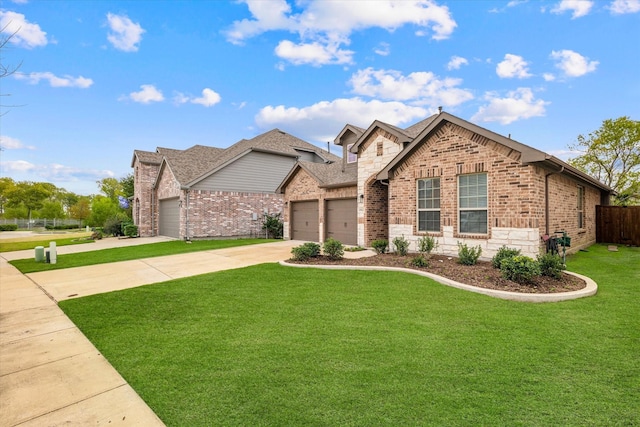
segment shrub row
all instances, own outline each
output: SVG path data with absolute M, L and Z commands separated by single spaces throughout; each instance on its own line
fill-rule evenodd
M 492 264 L 495 268 L 499 268 L 504 278 L 520 283 L 525 283 L 530 281 L 536 276 L 540 275 L 560 279 L 564 268 L 561 257 L 548 253 L 538 255 L 536 259 L 522 255 L 520 250 L 502 246 L 492 259 Z
M 15 231 L 18 229 L 18 225 L 16 224 L 0 224 L 0 231 Z
M 319 256 L 321 247 L 319 243 L 307 242 L 300 246 L 294 247 L 291 251 L 293 260 L 300 261 L 305 261 L 311 258 Z M 333 260 L 338 260 L 343 258 L 344 252 L 344 246 L 340 241 L 330 238 L 323 243 L 322 250 L 324 255 Z

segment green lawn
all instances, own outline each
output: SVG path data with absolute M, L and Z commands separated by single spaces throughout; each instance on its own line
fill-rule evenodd
M 619 252 L 608 252 L 605 246 L 596 246 L 569 259 L 569 269 L 592 277 L 600 287 L 595 297 L 559 303 L 536 304 L 505 301 L 440 285 L 426 278 L 404 273 L 299 269 L 267 264 L 60 302 L 63 309 L 168 426 L 249 425 L 253 426 L 334 425 L 369 426 L 431 425 L 438 426 L 627 426 L 640 425 L 640 249 L 621 247 Z
M 37 246 L 49 247 L 51 241 L 56 241 L 56 246 L 62 246 L 93 243 L 94 241 L 85 235 L 81 235 L 72 237 L 62 237 L 58 236 L 40 238 L 40 240 L 21 240 L 15 241 L 9 240 L 5 241 L 0 239 L 0 252 L 10 252 L 30 249 L 32 250 Z
M 276 240 L 268 239 L 231 239 L 229 240 L 199 240 L 188 242 L 180 240 L 107 249 L 62 255 L 57 255 L 57 264 L 49 264 L 37 261 L 33 258 L 9 261 L 19 270 L 25 274 L 37 272 L 108 263 L 161 256 L 178 254 L 256 244 L 273 242 Z

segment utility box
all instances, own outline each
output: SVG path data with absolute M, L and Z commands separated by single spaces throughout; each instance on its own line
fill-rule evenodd
M 44 248 L 43 246 L 36 246 L 35 249 L 35 261 L 38 262 L 43 262 L 45 261 L 45 257 Z

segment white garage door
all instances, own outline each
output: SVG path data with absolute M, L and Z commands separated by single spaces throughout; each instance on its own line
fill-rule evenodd
M 291 238 L 294 240 L 299 240 L 317 242 L 319 241 L 319 220 L 318 201 L 306 201 L 302 202 L 292 202 L 291 213 L 292 216 L 291 220 L 292 228 Z
M 159 235 L 165 236 L 179 238 L 179 198 L 173 198 L 167 199 L 160 200 L 159 207 Z
M 351 245 L 357 245 L 357 200 L 354 198 L 350 199 L 328 200 L 325 202 L 326 206 L 326 238 L 332 237 L 344 244 Z

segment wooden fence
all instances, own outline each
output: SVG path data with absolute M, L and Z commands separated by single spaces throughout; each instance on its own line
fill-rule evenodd
M 596 241 L 599 243 L 611 243 L 638 246 L 640 246 L 640 206 L 621 207 L 619 206 L 596 206 Z

